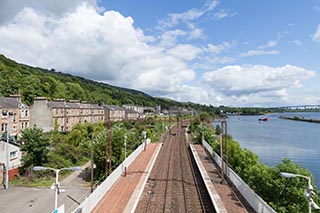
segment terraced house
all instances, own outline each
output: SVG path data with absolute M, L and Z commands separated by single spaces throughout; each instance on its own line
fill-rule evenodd
M 121 121 L 126 119 L 126 113 L 125 109 L 115 105 L 104 105 L 105 112 L 105 116 L 106 120 L 113 121 Z
M 37 126 L 41 128 L 46 132 L 51 131 L 55 129 L 62 132 L 67 132 L 71 131 L 73 127 L 77 124 L 82 123 L 93 123 L 104 122 L 105 119 L 104 108 L 98 105 L 85 102 L 81 102 L 76 100 L 67 102 L 63 99 L 56 100 L 52 101 L 48 101 L 46 97 L 37 97 L 34 101 L 30 108 L 30 115 L 31 113 L 30 124 L 33 126 Z
M 1 136 L 6 133 L 8 125 L 9 127 L 9 131 L 10 139 L 13 140 L 17 140 L 17 139 L 20 135 L 22 130 L 30 126 L 30 114 L 29 107 L 21 102 L 20 96 L 16 95 L 13 95 L 9 97 L 0 97 L 0 128 L 1 126 L 0 132 Z

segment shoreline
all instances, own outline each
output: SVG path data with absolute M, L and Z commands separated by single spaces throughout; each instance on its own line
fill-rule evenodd
M 315 119 L 311 119 L 302 117 L 295 116 L 293 117 L 281 116 L 278 118 L 283 119 L 297 121 L 307 122 L 314 123 L 319 123 L 320 125 L 320 120 Z

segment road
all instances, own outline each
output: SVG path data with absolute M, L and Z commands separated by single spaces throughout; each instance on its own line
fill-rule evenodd
M 55 191 L 47 187 L 15 187 L 9 186 L 9 190 L 0 189 L 0 205 L 1 213 L 47 213 L 53 212 L 54 208 L 55 195 Z M 61 188 L 66 190 L 58 196 L 58 206 L 65 204 L 65 212 L 68 213 L 75 209 L 79 205 L 70 198 L 72 198 L 81 203 L 90 193 L 90 185 L 86 182 L 82 180 L 82 176 L 80 171 L 76 171 L 66 178 L 60 182 Z M 87 164 L 81 168 L 85 168 L 88 164 Z

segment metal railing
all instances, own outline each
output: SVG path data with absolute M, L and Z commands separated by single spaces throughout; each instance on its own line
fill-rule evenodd
M 232 183 L 247 201 L 256 212 L 263 213 L 276 213 L 276 211 L 271 207 L 258 195 L 235 173 L 232 169 L 225 165 L 224 169 L 224 173 Z M 220 157 L 217 153 L 215 153 L 210 145 L 204 140 L 202 140 L 203 147 L 205 148 L 207 152 L 211 154 L 214 160 L 221 170 L 222 161 Z
M 125 171 L 125 168 L 129 166 L 144 149 L 145 144 L 143 143 L 122 162 L 105 180 L 87 197 L 76 210 L 73 211 L 73 213 L 88 213 L 92 211 L 92 210 L 99 202 L 104 196 L 106 194 Z

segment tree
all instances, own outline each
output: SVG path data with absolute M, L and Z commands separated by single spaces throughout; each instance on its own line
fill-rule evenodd
M 50 139 L 43 134 L 43 130 L 37 127 L 32 127 L 34 128 L 28 128 L 23 130 L 22 133 L 22 139 L 21 139 L 24 143 L 21 147 L 21 151 L 25 152 L 24 153 L 22 160 L 24 164 L 23 166 L 24 168 L 28 168 L 33 166 L 38 165 L 38 166 L 46 164 L 48 162 L 47 155 L 49 152 Z
M 73 83 L 69 82 L 65 84 L 67 89 L 67 99 L 68 99 L 85 100 L 85 96 L 86 97 L 84 89 L 77 83 Z
M 202 123 L 209 123 L 210 121 L 210 117 L 208 113 L 207 112 L 203 112 L 199 114 L 200 119 Z
M 34 76 L 35 75 L 31 75 L 23 79 L 21 89 L 23 100 L 27 105 L 31 105 L 33 102 L 35 97 L 44 95 L 44 93 L 41 93 L 41 82 L 38 77 Z
M 103 130 L 95 136 L 94 141 L 94 162 L 96 166 L 96 168 L 94 172 L 97 179 L 99 179 L 105 175 L 106 163 L 106 132 L 107 131 Z
M 112 128 L 112 163 L 113 165 L 121 163 L 120 160 L 124 158 L 122 156 L 123 154 L 122 150 L 124 146 L 124 137 L 126 132 L 124 128 L 120 128 L 116 126 Z
M 221 129 L 220 125 L 217 125 L 215 129 L 215 131 L 216 135 L 220 135 L 222 133 L 222 129 Z

